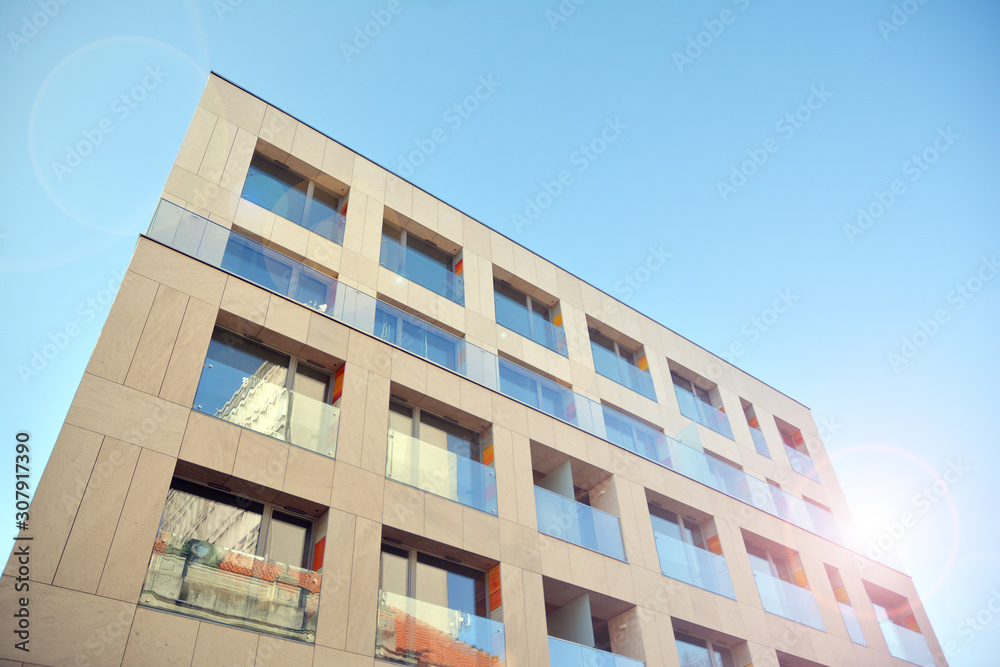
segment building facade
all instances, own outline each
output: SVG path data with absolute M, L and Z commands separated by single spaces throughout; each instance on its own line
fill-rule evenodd
M 142 235 L 31 505 L 30 592 L 19 591 L 17 552 L 9 559 L 0 590 L 4 610 L 30 600 L 30 653 L 6 640 L 0 648 L 2 665 L 575 665 L 706 667 L 947 664 L 910 578 L 856 550 L 846 503 L 809 409 L 226 80 L 212 74 L 146 234 Z

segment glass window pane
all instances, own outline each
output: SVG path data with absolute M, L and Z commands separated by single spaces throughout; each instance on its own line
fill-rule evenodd
M 263 347 L 234 334 L 218 328 L 213 334 L 195 399 L 195 406 L 199 411 L 226 419 L 237 407 L 233 401 L 239 400 L 246 406 L 247 401 L 239 398 L 245 385 L 266 383 L 281 387 L 285 386 L 289 357 Z
M 713 667 L 711 660 L 711 656 L 706 642 L 690 637 L 685 636 L 682 638 L 676 635 L 675 638 L 681 667 Z
M 478 434 L 453 423 L 422 411 L 420 416 L 421 420 L 419 439 L 424 442 L 435 445 L 466 458 L 479 459 Z
M 168 492 L 159 530 L 165 531 L 191 539 L 200 540 L 245 553 L 255 553 L 262 519 L 263 505 L 175 478 Z
M 390 402 L 389 423 L 389 428 L 407 435 L 411 435 L 413 431 L 412 422 L 412 408 L 392 401 Z
M 242 194 L 243 197 L 256 204 L 292 221 L 301 222 L 304 208 L 306 189 L 308 182 L 304 177 L 298 175 L 258 154 L 254 154 Z
M 303 395 L 320 402 L 326 402 L 330 380 L 330 376 L 326 373 L 303 364 L 299 363 L 296 368 L 296 374 L 293 389 L 296 394 Z
M 380 588 L 385 591 L 409 597 L 408 580 L 409 555 L 407 551 L 383 544 L 381 555 Z
M 281 512 L 273 511 L 269 527 L 267 551 L 265 555 L 267 559 L 297 567 L 303 567 L 308 569 L 307 556 L 309 548 L 309 537 L 311 522 Z
M 339 208 L 340 204 L 339 198 L 335 195 L 318 186 L 314 185 L 313 192 L 313 197 L 310 203 L 308 217 L 304 222 L 303 226 L 319 234 L 325 238 L 334 239 L 334 233 L 339 226 L 340 222 Z

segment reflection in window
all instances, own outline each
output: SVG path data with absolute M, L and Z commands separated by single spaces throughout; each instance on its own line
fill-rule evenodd
M 681 667 L 736 667 L 733 658 L 729 650 L 712 642 L 675 632 L 675 640 Z

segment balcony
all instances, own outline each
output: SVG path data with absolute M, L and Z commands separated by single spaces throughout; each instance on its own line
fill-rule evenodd
M 328 276 L 170 202 L 161 200 L 146 236 L 215 268 L 221 269 L 310 308 L 359 331 L 367 333 L 457 373 L 485 387 L 522 402 L 523 385 L 533 382 L 550 387 L 556 383 L 513 363 L 505 362 L 506 381 L 500 382 L 500 358 L 491 353 L 403 311 L 341 283 Z M 773 515 L 848 548 L 857 548 L 848 524 L 830 513 L 827 523 L 814 523 L 802 500 L 733 468 L 746 482 L 719 489 L 720 481 L 709 475 L 704 452 L 684 444 L 631 417 L 560 386 L 560 401 L 526 402 L 549 415 Z M 835 532 L 827 528 L 831 525 L 839 527 Z
M 733 439 L 733 433 L 727 416 L 725 412 L 699 399 L 692 393 L 683 387 L 673 384 L 681 413 L 686 417 L 728 438 Z
M 637 367 L 625 361 L 614 352 L 592 341 L 591 345 L 596 372 L 601 375 L 614 381 L 654 401 L 656 397 L 651 376 L 648 371 L 644 371 Z
M 757 453 L 769 459 L 771 458 L 763 432 L 760 429 L 750 426 L 750 430 L 755 449 Z
M 380 590 L 379 596 L 375 654 L 375 660 L 404 665 L 432 665 L 436 667 L 498 667 L 506 665 L 504 625 L 496 621 Z
M 526 303 L 520 302 L 498 292 L 494 292 L 496 320 L 498 324 L 555 352 L 564 356 L 568 355 L 565 333 L 562 328 L 553 324 L 534 311 L 529 311 Z
M 687 543 L 674 537 L 658 532 L 654 533 L 661 571 L 663 575 L 735 600 L 734 591 L 725 559 L 721 556 Z
M 161 530 L 155 542 L 138 604 L 151 608 L 173 612 L 231 626 L 309 643 L 314 643 L 321 581 L 321 574 L 222 547 L 212 543 Z
M 839 607 L 850 639 L 854 643 L 862 646 L 866 646 L 863 632 L 855 612 L 851 606 L 842 602 L 838 602 Z
M 563 540 L 619 560 L 625 561 L 619 518 L 542 488 L 534 486 L 538 530 L 546 535 Z
M 495 470 L 474 460 L 464 457 L 432 444 L 424 442 L 409 435 L 390 429 L 388 435 L 386 477 L 396 481 L 448 499 L 487 513 L 497 515 L 496 481 Z
M 424 287 L 431 291 L 460 305 L 464 305 L 464 281 L 461 275 L 452 272 L 450 268 L 434 260 L 412 247 L 405 247 L 397 240 L 383 234 L 380 258 L 380 265 L 407 279 Z
M 644 667 L 644 662 L 549 636 L 548 641 L 550 659 L 549 664 L 554 667 Z
M 889 620 L 883 620 L 879 624 L 886 642 L 890 655 L 905 661 L 924 667 L 935 667 L 936 664 L 924 637 L 919 632 L 915 632 L 896 624 Z
M 797 586 L 772 575 L 754 569 L 753 573 L 764 610 L 768 612 L 811 627 L 821 631 L 825 630 L 815 598 L 809 590 Z
M 793 470 L 806 477 L 820 484 L 820 479 L 811 457 L 785 444 L 785 451 Z

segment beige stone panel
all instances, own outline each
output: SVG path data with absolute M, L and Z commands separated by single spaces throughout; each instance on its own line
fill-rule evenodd
M 490 279 L 490 275 L 483 275 L 477 270 L 478 266 L 478 261 L 474 256 L 463 253 L 462 259 L 463 267 L 462 279 L 463 283 L 464 305 L 467 312 L 478 313 L 483 313 L 483 306 L 481 297 L 482 291 L 480 281 Z
M 554 428 L 555 420 L 537 410 L 527 410 L 528 426 L 528 431 L 531 440 L 553 447 L 555 442 L 555 430 Z
M 668 615 L 637 607 L 637 613 L 645 654 L 645 661 L 647 665 L 661 665 L 665 667 L 680 667 L 679 658 L 674 640 L 674 633 L 671 619 Z
M 482 418 L 488 421 L 493 421 L 493 411 L 492 392 L 474 383 L 466 381 L 462 381 L 460 387 L 460 395 L 461 399 L 459 407 L 464 411 Z
M 187 304 L 159 392 L 159 397 L 186 407 L 192 405 L 196 392 L 217 314 L 216 307 L 191 297 Z
M 322 169 L 325 155 L 327 138 L 319 132 L 300 122 L 296 126 L 291 153 L 288 159 L 289 166 L 307 178 L 314 179 Z
M 385 197 L 386 177 L 387 173 L 383 168 L 360 156 L 355 156 L 353 176 L 351 182 L 353 189 L 360 191 L 380 201 L 384 201 Z
M 427 362 L 399 349 L 393 348 L 391 352 L 392 362 L 392 380 L 421 394 L 427 394 L 427 369 L 429 365 Z
M 517 503 L 518 521 L 521 525 L 534 530 L 537 526 L 537 515 L 535 503 L 534 488 L 530 444 L 527 436 L 514 433 L 511 438 L 511 446 L 514 464 L 514 483 Z
M 742 635 L 746 640 L 766 645 L 771 643 L 770 629 L 765 618 L 766 612 L 742 603 L 738 601 L 739 615 L 744 627 L 744 635 Z
M 408 294 L 409 281 L 400 275 L 386 268 L 380 266 L 377 273 L 377 291 L 380 295 L 397 302 L 403 304 L 407 303 L 409 299 Z
M 267 105 L 259 133 L 260 138 L 273 146 L 268 151 L 272 152 L 278 148 L 278 154 L 270 156 L 283 161 L 291 151 L 298 121 L 278 109 Z
M 188 208 L 205 217 L 211 214 L 216 214 L 227 220 L 234 220 L 237 206 L 240 200 L 239 195 L 220 187 L 216 181 L 211 181 L 186 170 L 178 166 L 173 166 L 164 187 L 164 192 L 178 197 L 188 203 Z
M 517 244 L 513 244 L 514 269 L 513 273 L 530 284 L 536 286 L 538 282 L 536 264 L 536 256 L 525 248 Z
M 490 233 L 489 229 L 484 225 L 466 215 L 462 214 L 462 234 L 463 244 L 466 254 L 472 253 L 490 263 L 492 256 Z
M 577 458 L 583 458 L 589 463 L 608 472 L 613 472 L 613 468 L 615 464 L 614 456 L 618 455 L 613 451 L 617 448 L 602 439 L 586 434 L 582 434 L 582 438 L 585 446 L 585 456 Z
M 554 438 L 554 448 L 568 455 L 595 465 L 601 466 L 588 457 L 590 437 L 581 430 L 559 421 L 553 420 Z
M 567 578 L 567 565 L 569 561 L 569 543 L 539 532 L 538 539 L 538 547 L 540 555 L 541 573 L 545 576 L 563 580 Z
M 362 444 L 362 468 L 381 476 L 385 474 L 386 469 L 390 390 L 390 379 L 372 372 L 369 376 L 369 382 L 366 394 L 366 404 L 363 439 Z
M 516 334 L 510 333 L 508 334 L 506 329 L 499 327 L 493 320 L 474 312 L 466 312 L 466 326 L 467 338 L 472 338 L 481 342 L 480 347 L 493 348 L 489 351 L 496 351 L 498 346 L 498 332 L 501 334 L 507 334 L 509 338 L 517 338 Z M 492 308 L 492 302 L 490 304 Z
M 347 365 L 345 371 L 337 448 L 337 461 L 360 467 L 362 460 L 364 437 L 364 412 L 366 405 L 367 390 L 370 373 L 355 365 Z M 362 360 L 358 357 L 349 353 L 348 358 Z M 350 336 L 359 335 L 352 331 Z
M 206 87 L 200 102 L 201 106 L 255 134 L 259 133 L 267 104 L 261 100 L 216 76 L 211 76 Z
M 116 665 L 121 663 L 135 608 L 135 602 L 125 603 L 48 585 L 33 580 L 30 590 L 30 653 L 26 654 L 15 648 L 11 627 L 14 623 L 8 623 L 5 640 L 0 645 L 0 659 L 19 661 L 27 654 L 36 665 Z M 25 594 L 14 589 L 14 579 L 4 576 L 0 584 L 0 606 L 6 616 L 18 607 L 17 600 Z
M 203 622 L 200 626 L 190 667 L 216 667 L 238 661 L 242 665 L 252 665 L 256 655 L 258 642 L 262 635 L 248 631 L 213 623 Z
M 308 239 L 311 234 L 307 229 L 279 215 L 275 215 L 271 235 L 267 245 L 271 248 L 298 261 L 302 261 L 306 257 Z
M 640 466 L 642 460 L 638 456 L 616 446 L 610 445 L 609 450 L 611 458 L 611 472 L 638 484 L 642 484 L 642 474 Z
M 541 561 L 538 546 L 538 534 L 536 530 L 500 518 L 500 542 L 502 559 L 505 563 L 509 563 L 521 568 L 541 572 Z
M 542 617 L 529 619 L 525 605 L 525 591 L 521 569 L 504 562 L 500 568 L 502 602 L 505 636 L 505 644 L 507 663 L 512 667 L 540 664 L 545 666 L 546 662 L 534 663 L 528 653 L 530 642 L 528 638 L 529 627 L 536 626 L 533 630 L 542 625 Z
M 478 281 L 480 309 L 481 314 L 492 323 L 496 316 L 495 311 L 493 274 L 493 266 L 489 258 L 473 256 L 467 249 L 465 255 L 466 270 L 475 272 L 478 277 Z
M 514 242 L 493 230 L 489 230 L 492 263 L 512 273 L 516 273 L 514 255 Z
M 372 652 L 375 641 L 375 629 L 377 612 L 380 559 L 381 525 L 358 516 L 356 525 L 346 645 L 346 650 L 366 655 Z
M 143 450 L 138 461 L 97 591 L 98 595 L 134 603 L 138 599 L 146 573 L 153 542 L 161 517 L 169 485 L 176 465 L 176 459 L 150 450 Z
M 584 309 L 584 303 L 582 291 L 582 283 L 577 277 L 556 266 L 556 278 L 559 289 L 553 293 L 561 300 L 564 310 L 568 306 L 581 311 Z
M 277 439 L 246 429 L 242 429 L 233 468 L 233 476 L 273 490 L 280 490 L 286 473 L 289 445 Z
M 482 556 L 499 561 L 501 556 L 499 540 L 499 519 L 495 516 L 470 507 L 462 507 L 463 538 L 462 543 L 464 549 Z
M 175 164 L 193 173 L 197 173 L 200 167 L 217 121 L 219 117 L 199 106 L 194 115 L 176 159 Z
M 338 461 L 334 478 L 330 506 L 378 522 L 382 521 L 382 506 L 384 481 L 384 473 L 375 473 Z
M 669 611 L 673 616 L 691 621 L 697 622 L 697 617 L 694 608 L 692 597 L 693 586 L 668 577 L 661 577 L 661 581 L 655 592 L 658 597 L 658 602 L 663 610 Z
M 492 393 L 492 399 L 494 423 L 509 429 L 517 434 L 528 435 L 528 431 L 527 408 L 523 405 L 505 397 L 497 393 Z
M 308 334 L 305 340 L 307 348 L 311 348 L 308 353 L 304 347 L 302 354 L 312 358 L 310 352 L 315 349 L 322 357 L 316 360 L 328 366 L 332 366 L 335 361 L 345 359 L 348 351 L 349 328 L 319 313 L 309 312 Z
M 265 241 L 271 238 L 275 222 L 278 216 L 274 213 L 246 199 L 241 198 L 238 202 L 233 220 L 233 224 L 252 238 Z
M 51 583 L 101 448 L 103 439 L 101 435 L 66 424 L 60 432 L 31 502 L 29 524 L 34 535 L 45 535 L 47 548 L 31 552 L 31 581 L 47 584 Z M 5 575 L 16 575 L 18 567 L 16 557 L 6 562 Z
M 105 438 L 85 492 L 53 581 L 53 585 L 89 593 L 96 591 L 140 452 L 140 448 L 109 438 Z
M 266 344 L 293 355 L 297 355 L 301 349 L 303 341 L 307 339 L 311 312 L 307 308 L 282 298 L 274 297 L 269 302 L 264 327 L 258 336 Z
M 536 277 L 535 286 L 551 295 L 558 297 L 559 293 L 558 272 L 558 267 L 542 258 L 535 256 Z
M 570 544 L 569 549 L 569 569 L 571 573 L 571 581 L 577 585 L 606 595 L 609 594 L 607 575 L 603 562 L 607 557 L 579 546 Z
M 332 508 L 327 513 L 327 528 L 323 572 L 323 577 L 318 614 L 316 643 L 335 648 L 344 648 L 346 643 L 349 609 L 345 601 L 349 599 L 352 582 L 356 528 L 356 517 Z
M 420 225 L 435 233 L 439 232 L 438 213 L 438 200 L 426 192 L 420 189 L 415 187 L 412 192 L 411 213 L 409 217 Z M 454 238 L 450 240 L 458 242 Z M 430 240 L 428 237 L 424 240 Z
M 252 284 L 233 276 L 228 276 L 219 308 L 220 312 L 220 323 L 240 334 L 257 337 L 264 325 L 272 294 Z M 235 317 L 223 317 L 230 314 Z
M 322 171 L 342 182 L 351 185 L 354 179 L 356 154 L 335 141 L 327 139 L 325 143 Z
M 122 666 L 143 666 L 157 664 L 189 665 L 193 657 L 200 624 L 197 620 L 154 610 L 138 607 L 129 634 Z
M 317 234 L 309 234 L 308 236 L 304 263 L 325 273 L 333 272 L 339 273 L 342 257 L 342 246 L 335 243 Z
M 333 458 L 296 446 L 291 446 L 288 450 L 288 455 L 282 491 L 291 495 L 310 500 L 325 506 L 331 497 L 335 464 Z
M 207 149 L 200 166 L 197 171 L 197 175 L 212 183 L 220 183 L 237 133 L 237 126 L 221 117 L 215 125 Z
M 383 523 L 421 536 L 425 535 L 424 524 L 425 509 L 424 504 L 425 493 L 413 487 L 386 479 L 384 488 L 383 513 Z
M 67 415 L 66 423 L 173 456 L 177 455 L 186 423 L 188 409 L 164 400 L 85 373 L 79 389 Z
M 494 466 L 496 471 L 498 511 L 499 517 L 512 521 L 518 521 L 518 486 L 516 479 L 514 452 L 512 441 L 512 434 L 506 429 L 498 427 L 493 427 Z
M 158 289 L 141 335 L 124 383 L 128 386 L 150 394 L 158 394 L 179 328 L 185 313 L 189 297 L 181 292 L 161 285 Z
M 259 639 L 254 667 L 284 667 L 288 665 L 311 665 L 313 661 L 313 646 L 308 644 L 286 640 L 267 635 L 261 635 Z
M 374 658 L 370 656 L 364 656 L 318 645 L 314 649 L 313 667 L 373 667 L 374 663 Z
M 378 261 L 362 256 L 351 250 L 345 247 L 342 251 L 341 256 L 341 271 L 356 280 L 361 284 L 373 288 L 377 288 L 378 280 L 379 266 Z
M 385 206 L 407 217 L 412 217 L 412 203 L 415 189 L 414 186 L 392 173 L 387 173 L 386 179 Z
M 611 558 L 604 558 L 604 563 L 608 585 L 609 595 L 620 600 L 631 602 L 635 602 L 635 592 L 629 564 L 621 562 Z
M 155 281 L 166 285 L 214 306 L 220 304 L 227 276 L 222 272 L 144 238 L 139 239 L 130 267 L 133 271 Z
M 438 224 L 438 232 L 441 236 L 450 240 L 460 246 L 464 245 L 463 241 L 464 231 L 462 221 L 462 214 L 456 209 L 442 202 L 438 201 L 438 210 L 437 214 Z
M 232 474 L 241 431 L 240 427 L 220 419 L 191 410 L 183 438 L 178 458 L 212 470 L 220 471 L 228 475 Z
M 621 499 L 623 506 L 622 515 L 634 523 L 637 534 L 637 541 L 628 554 L 629 561 L 633 564 L 656 572 L 660 572 L 659 560 L 652 528 L 645 488 L 639 485 L 631 485 L 629 494 L 627 496 L 623 493 Z
M 545 665 L 550 664 L 548 649 L 548 634 L 546 624 L 534 620 L 544 618 L 545 612 L 545 604 L 543 582 L 540 574 L 526 570 L 521 571 L 523 591 L 523 603 L 526 633 L 527 654 L 531 665 Z
M 463 506 L 456 502 L 428 493 L 424 500 L 424 537 L 460 548 L 463 546 Z
M 447 405 L 452 406 L 457 410 L 460 404 L 460 387 L 463 382 L 457 375 L 432 364 L 425 364 L 427 376 L 427 396 Z
M 157 292 L 158 285 L 153 281 L 129 271 L 125 275 L 94 351 L 87 366 L 87 372 L 120 383 L 124 381 Z
M 668 613 L 667 602 L 668 598 L 665 585 L 672 580 L 667 579 L 659 573 L 634 566 L 631 571 L 636 598 L 636 605 L 656 611 Z

